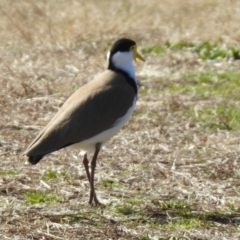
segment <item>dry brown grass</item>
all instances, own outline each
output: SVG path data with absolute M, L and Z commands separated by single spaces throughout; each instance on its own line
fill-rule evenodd
M 232 131 L 206 128 L 201 122 L 196 123 L 185 113 L 188 107 L 198 108 L 231 101 L 238 105 L 238 100 L 202 96 L 169 91 L 166 85 L 183 81 L 182 74 L 190 70 L 199 71 L 210 70 L 214 71 L 239 70 L 239 61 L 200 61 L 195 54 L 183 52 L 167 52 L 162 56 L 149 55 L 145 64 L 137 63 L 136 70 L 142 85 L 135 113 L 129 124 L 115 137 L 110 141 L 100 155 L 96 176 L 96 186 L 100 199 L 107 204 L 105 208 L 92 208 L 86 205 L 89 188 L 82 164 L 77 152 L 62 150 L 48 156 L 36 166 L 27 166 L 21 154 L 43 126 L 48 122 L 67 97 L 75 90 L 105 68 L 105 52 L 113 41 L 123 36 L 135 39 L 141 47 L 164 43 L 167 39 L 174 43 L 183 40 L 194 42 L 201 41 L 216 41 L 222 44 L 229 44 L 239 47 L 240 31 L 240 1 L 213 0 L 129 1 L 80 1 L 74 0 L 68 1 L 0 0 L 0 106 L 1 110 L 0 129 L 0 239 L 160 239 L 181 239 L 240 239 L 239 220 L 240 203 L 239 198 L 239 142 L 239 130 Z M 27 204 L 25 195 L 30 189 L 60 196 L 62 200 L 51 203 Z M 176 220 L 182 217 L 192 220 L 188 228 L 185 223 L 177 225 Z M 182 211 L 178 211 L 181 206 L 174 207 L 174 202 L 186 204 Z M 173 200 L 171 207 L 165 205 Z

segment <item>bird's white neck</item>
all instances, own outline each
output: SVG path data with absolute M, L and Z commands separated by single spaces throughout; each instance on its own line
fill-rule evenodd
M 135 78 L 135 72 L 133 64 L 133 55 L 131 51 L 127 52 L 118 52 L 113 55 L 111 60 L 112 60 L 113 65 L 118 69 L 125 71 L 137 84 L 136 76 Z

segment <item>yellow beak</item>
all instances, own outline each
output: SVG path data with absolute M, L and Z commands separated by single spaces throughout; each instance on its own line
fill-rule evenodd
M 137 46 L 136 45 L 132 47 L 133 57 L 135 62 L 138 58 L 139 59 L 142 61 L 146 61 L 145 60 L 137 51 Z

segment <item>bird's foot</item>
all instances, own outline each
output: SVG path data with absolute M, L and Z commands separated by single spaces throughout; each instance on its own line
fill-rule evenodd
M 100 203 L 100 202 L 97 197 L 95 191 L 91 191 L 90 194 L 89 205 L 93 205 L 93 200 L 96 206 L 100 206 L 104 204 Z

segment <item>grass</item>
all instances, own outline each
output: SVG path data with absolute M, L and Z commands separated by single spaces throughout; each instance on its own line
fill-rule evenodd
M 119 187 L 119 183 L 112 180 L 102 180 L 101 183 L 101 185 L 107 188 L 110 188 Z
M 48 169 L 46 173 L 42 178 L 46 180 L 55 179 L 57 178 L 57 174 L 56 171 L 52 170 L 53 169 Z
M 230 131 L 239 129 L 240 125 L 240 108 L 236 106 L 229 106 L 219 105 L 214 108 L 207 108 L 199 109 L 198 113 L 198 117 L 195 117 L 195 120 L 204 124 L 209 128 L 212 129 L 228 130 Z
M 191 124 L 200 125 L 207 130 L 218 130 L 235 131 L 239 130 L 240 124 L 240 108 L 237 106 L 224 103 L 209 107 L 208 106 L 195 108 L 194 106 L 186 107 L 183 109 L 173 109 L 173 111 L 181 112 L 181 113 L 189 119 L 191 119 Z
M 173 209 L 183 210 L 188 208 L 192 206 L 194 203 L 194 201 L 186 202 L 188 201 L 181 201 L 173 199 L 170 199 L 172 200 L 162 202 L 158 200 L 152 200 L 152 203 L 157 206 L 158 206 L 162 209 L 164 210 Z
M 184 73 L 182 77 L 182 82 L 173 82 L 168 85 L 168 89 L 173 92 L 190 93 L 196 93 L 201 95 L 205 97 L 219 97 L 238 101 L 240 99 L 238 93 L 240 89 L 239 87 L 240 73 L 234 70 L 235 71 L 215 72 L 217 71 L 198 72 L 194 72 Z
M 222 45 L 218 43 L 206 41 L 196 43 L 183 41 L 175 42 L 166 41 L 164 44 L 160 45 L 154 45 L 141 48 L 142 53 L 148 55 L 153 55 L 157 56 L 162 55 L 168 51 L 170 51 L 169 50 L 174 52 L 178 51 L 182 51 L 196 53 L 200 59 L 205 60 L 226 59 L 239 60 L 240 58 L 240 49 L 234 46 L 227 46 L 224 44 Z
M 56 194 L 44 192 L 43 191 L 29 190 L 31 191 L 26 191 L 24 194 L 24 198 L 27 204 L 41 204 L 45 203 L 47 204 L 51 204 L 59 202 L 61 202 L 62 199 L 61 196 L 56 195 Z
M 153 45 L 155 46 L 144 47 L 146 48 L 141 48 L 141 52 L 145 55 L 147 55 L 154 54 L 158 56 L 159 55 L 164 54 L 165 50 L 163 46 L 159 45 Z
M 14 176 L 18 175 L 22 172 L 10 169 L 8 170 L 0 170 L 0 175 L 11 176 L 11 175 Z
M 238 92 L 239 92 L 239 85 L 240 75 L 238 71 L 215 72 L 211 71 L 205 72 L 197 72 L 183 73 L 182 80 L 176 83 L 174 81 L 168 84 L 167 88 L 172 92 L 177 93 L 185 93 L 197 95 L 203 98 L 208 99 L 222 99 L 221 103 L 213 104 L 210 106 L 201 106 L 197 108 L 194 106 L 190 106 L 185 108 L 185 114 L 193 119 L 193 121 L 203 124 L 210 129 L 235 130 L 239 129 L 240 119 L 240 109 L 237 104 L 228 102 L 229 100 L 233 100 L 238 101 L 240 100 Z
M 186 218 L 179 218 L 171 220 L 168 224 L 167 228 L 172 229 L 170 230 L 178 231 L 182 229 L 198 229 L 202 227 L 204 227 L 204 223 L 201 221 L 197 219 L 192 219 L 188 217 Z
M 116 206 L 116 212 L 123 215 L 134 215 L 132 214 L 136 213 L 136 211 L 133 206 L 132 206 L 128 204 L 129 205 L 121 206 L 123 205 L 119 206 Z
M 169 1 L 126 1 L 75 1 L 17 1 L 13 4 L 5 0 L 0 0 L 0 104 L 1 111 L 0 126 L 0 200 L 1 210 L 0 239 L 126 239 L 159 240 L 176 239 L 239 239 L 239 169 L 239 89 L 239 45 L 240 28 L 239 1 L 198 1 L 183 0 Z M 100 152 L 96 172 L 96 188 L 99 199 L 106 206 L 98 207 L 91 207 L 87 204 L 89 197 L 89 185 L 81 159 L 77 151 L 64 149 L 48 155 L 36 166 L 25 165 L 26 158 L 22 154 L 30 142 L 50 120 L 68 96 L 74 91 L 106 68 L 106 53 L 113 41 L 121 37 L 128 37 L 135 40 L 147 62 L 136 62 L 136 74 L 140 81 L 138 101 L 133 117 L 120 133 L 108 142 L 105 149 Z

